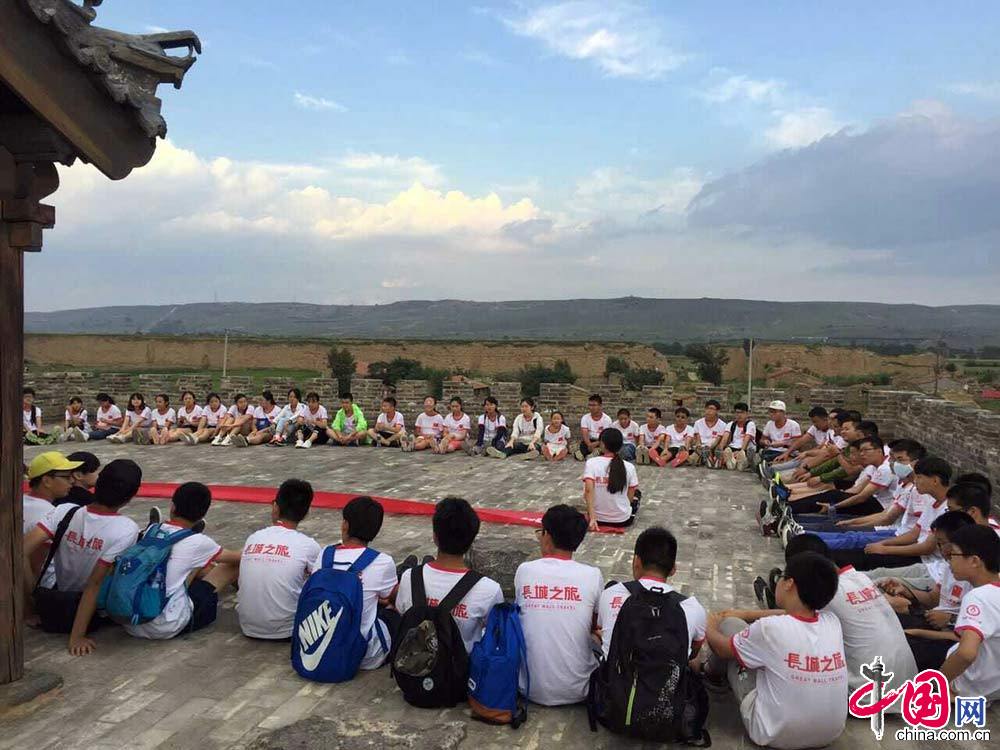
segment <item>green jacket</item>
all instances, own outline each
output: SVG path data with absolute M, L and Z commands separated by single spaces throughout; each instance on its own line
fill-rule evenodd
M 366 432 L 368 425 L 361 409 L 357 404 L 353 404 L 353 416 L 355 424 L 354 429 L 355 432 Z M 346 419 L 345 410 L 342 408 L 337 411 L 335 418 L 330 426 L 331 429 L 339 432 L 343 432 Z

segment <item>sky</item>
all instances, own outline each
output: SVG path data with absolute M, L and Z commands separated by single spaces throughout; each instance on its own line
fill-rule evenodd
M 449 298 L 481 300 L 647 297 L 728 297 L 779 300 L 855 300 L 943 305 L 1000 302 L 1000 4 L 959 0 L 826 3 L 667 2 L 398 2 L 139 0 L 107 0 L 98 9 L 97 25 L 135 33 L 194 29 L 204 45 L 181 90 L 159 87 L 169 131 L 149 164 L 115 183 L 84 163 L 60 168 L 56 228 L 46 231 L 44 251 L 26 259 L 27 310 L 217 301 L 285 301 L 349 304 Z

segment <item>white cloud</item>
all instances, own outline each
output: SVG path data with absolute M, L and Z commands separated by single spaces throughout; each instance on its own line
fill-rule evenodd
M 670 174 L 657 178 L 643 178 L 621 169 L 613 167 L 604 167 L 595 170 L 577 183 L 569 209 L 571 213 L 588 217 L 615 216 L 634 220 L 653 212 L 664 217 L 682 216 L 690 201 L 699 191 L 704 183 L 691 169 L 674 169 Z
M 786 87 L 785 83 L 776 79 L 760 80 L 752 79 L 744 75 L 732 75 L 725 80 L 709 88 L 701 94 L 702 98 L 711 103 L 720 104 L 743 100 L 753 103 L 778 103 Z
M 612 4 L 595 0 L 572 0 L 543 5 L 530 10 L 520 17 L 504 19 L 505 24 L 516 34 L 539 41 L 552 53 L 571 59 L 592 61 L 606 76 L 650 80 L 659 78 L 680 66 L 687 57 L 674 50 L 665 42 L 662 24 L 644 9 L 631 3 Z
M 406 186 L 416 182 L 431 186 L 441 185 L 445 180 L 439 165 L 431 163 L 420 157 L 402 157 L 398 155 L 387 155 L 370 152 L 368 153 L 351 153 L 336 160 L 336 164 L 345 170 L 362 176 L 358 178 L 350 178 L 358 184 L 367 184 L 375 186 L 397 185 L 404 182 Z
M 766 129 L 764 135 L 770 145 L 780 149 L 804 147 L 840 130 L 845 127 L 845 123 L 838 120 L 831 110 L 823 107 L 806 107 L 789 111 L 777 111 L 773 113 L 777 120 L 774 125 Z
M 951 84 L 947 89 L 953 93 L 974 97 L 988 101 L 995 102 L 1000 102 L 1000 81 L 993 81 L 989 82 L 962 82 Z
M 313 111 L 325 111 L 346 112 L 347 108 L 343 105 L 335 101 L 330 99 L 306 94 L 296 91 L 293 96 L 294 103 L 300 108 Z
M 383 279 L 380 284 L 382 289 L 408 289 L 420 286 L 407 278 L 400 277 L 396 278 Z
M 169 33 L 169 30 L 166 28 L 158 25 L 154 25 L 146 24 L 144 28 L 145 33 L 152 34 L 158 34 Z

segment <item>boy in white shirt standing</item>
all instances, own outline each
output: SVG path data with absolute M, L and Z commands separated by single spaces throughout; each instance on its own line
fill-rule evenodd
M 724 619 L 715 612 L 708 617 L 706 636 L 713 655 L 705 665 L 706 672 L 717 680 L 725 675 L 736 697 L 744 725 L 751 740 L 758 745 L 792 750 L 825 746 L 838 738 L 844 730 L 848 711 L 848 676 L 841 625 L 836 615 L 820 611 L 832 601 L 838 589 L 838 573 L 833 563 L 815 552 L 803 552 L 789 560 L 775 590 L 776 603 L 786 614 L 762 618 L 748 627 L 746 621 L 733 617 Z
M 244 544 L 240 566 L 240 587 L 238 592 L 237 607 L 241 630 L 250 638 L 280 640 L 291 638 L 298 599 L 305 581 L 314 570 L 314 564 L 321 547 L 315 540 L 299 531 L 298 526 L 309 512 L 314 491 L 309 483 L 298 479 L 288 479 L 282 483 L 271 506 L 271 525 L 250 535 Z
M 561 705 L 579 703 L 586 699 L 590 676 L 597 664 L 592 648 L 594 621 L 603 588 L 603 578 L 600 569 L 573 561 L 572 556 L 587 534 L 588 521 L 580 512 L 567 505 L 556 505 L 546 511 L 542 519 L 542 528 L 537 530 L 542 558 L 519 565 L 515 575 L 516 604 L 521 608 L 521 623 L 527 648 L 527 662 L 530 684 L 526 686 L 525 675 L 521 674 L 521 690 L 528 689 L 529 700 L 544 705 Z
M 603 398 L 598 394 L 591 394 L 588 399 L 588 405 L 589 413 L 584 415 L 581 419 L 581 439 L 578 447 L 574 454 L 575 460 L 584 461 L 591 453 L 600 452 L 599 442 L 601 433 L 606 429 L 612 426 L 612 420 L 603 410 Z
M 368 644 L 367 651 L 360 664 L 360 668 L 366 670 L 376 669 L 384 664 L 390 653 L 402 618 L 400 612 L 385 606 L 397 585 L 396 564 L 387 553 L 376 552 L 376 556 L 360 573 L 363 596 L 363 607 L 360 629 Z M 347 570 L 369 548 L 381 529 L 385 513 L 381 505 L 371 497 L 359 496 L 349 501 L 342 511 L 341 544 L 333 546 L 333 568 Z M 328 550 L 320 550 L 312 565 L 314 571 L 323 567 L 323 558 Z
M 717 469 L 722 467 L 721 453 L 723 440 L 729 429 L 729 425 L 718 417 L 721 406 L 719 401 L 711 399 L 705 402 L 704 416 L 696 421 L 694 426 L 695 436 L 694 444 L 697 449 L 695 455 L 700 463 L 710 468 Z
M 995 531 L 987 526 L 977 524 L 959 529 L 952 537 L 950 565 L 956 579 L 970 583 L 974 587 L 962 599 L 955 629 L 960 641 L 950 652 L 940 670 L 951 683 L 953 691 L 961 696 L 983 696 L 989 701 L 1000 698 L 1000 574 L 1000 540 Z

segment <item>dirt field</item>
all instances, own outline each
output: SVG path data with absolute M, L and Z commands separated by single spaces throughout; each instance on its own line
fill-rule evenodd
M 886 373 L 892 375 L 894 385 L 921 383 L 933 377 L 934 354 L 884 356 L 867 350 L 842 347 L 783 344 L 768 344 L 754 348 L 754 378 L 765 378 L 770 374 L 780 370 L 791 369 L 787 379 L 795 382 L 794 372 L 812 374 L 819 377 Z M 741 348 L 734 347 L 728 350 L 731 358 L 724 369 L 724 379 L 746 378 L 746 356 Z

